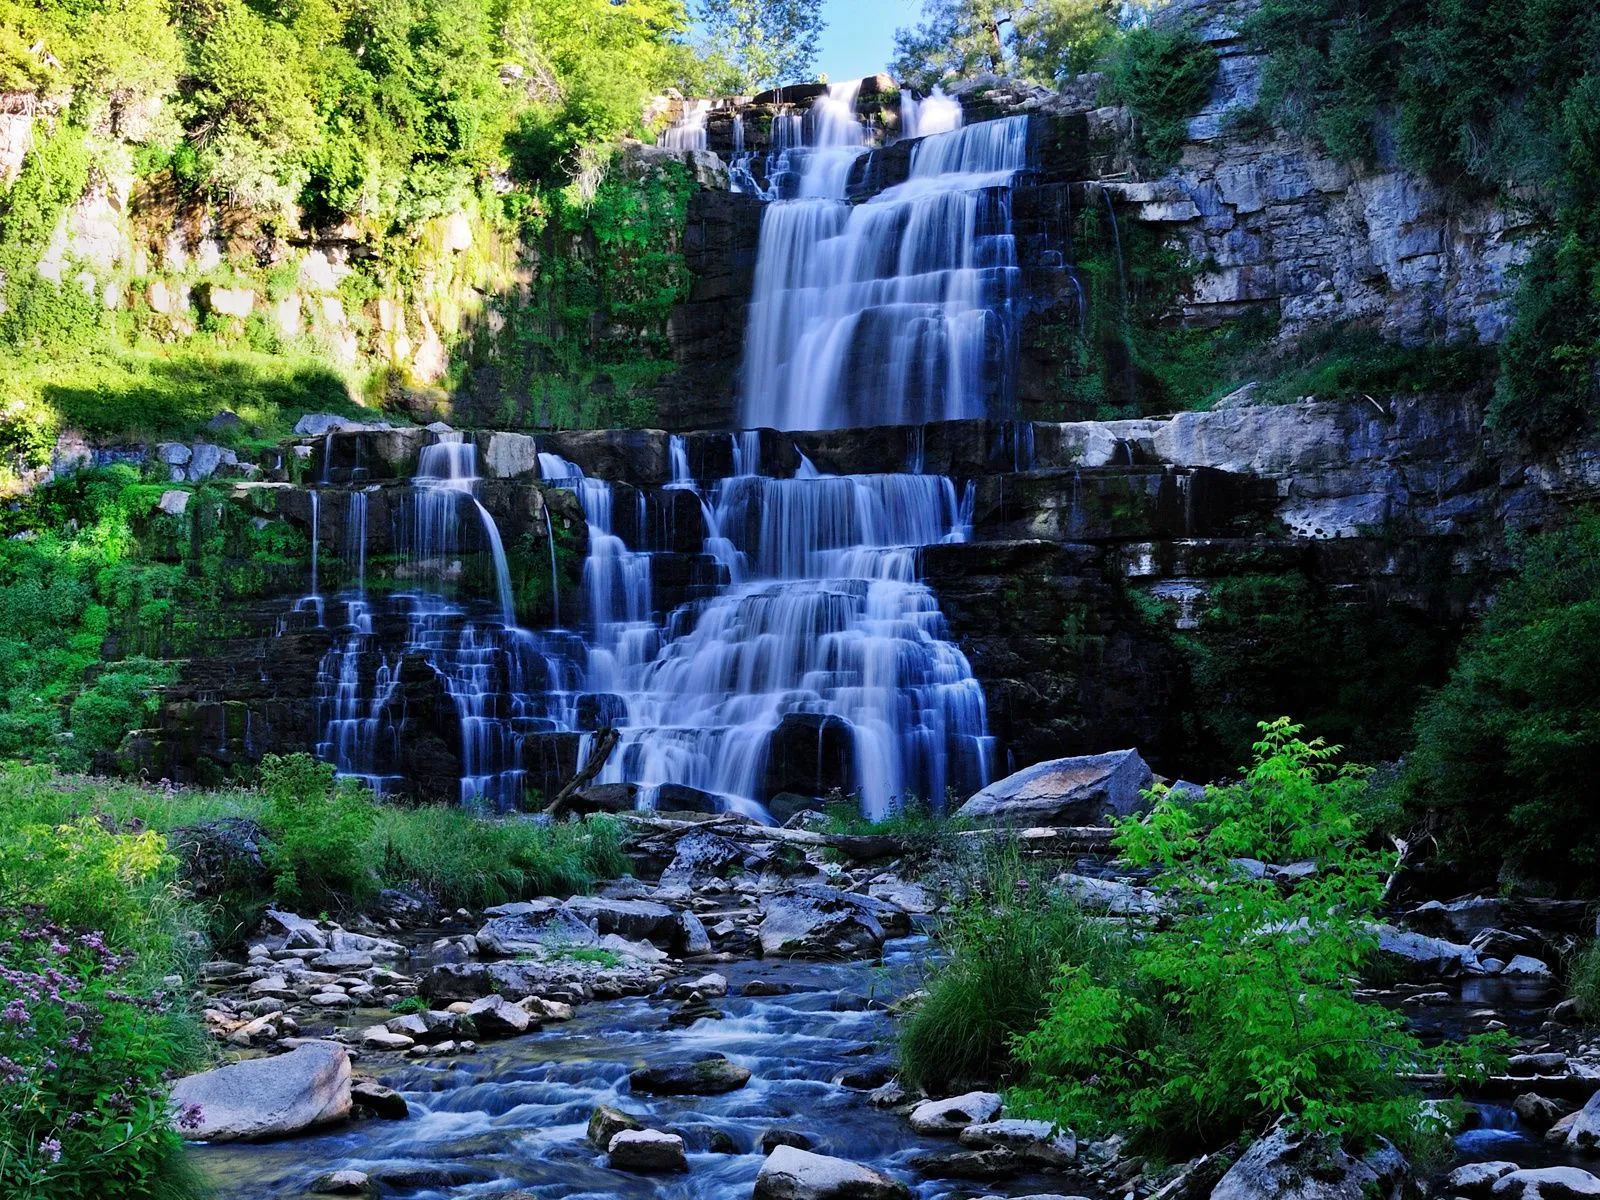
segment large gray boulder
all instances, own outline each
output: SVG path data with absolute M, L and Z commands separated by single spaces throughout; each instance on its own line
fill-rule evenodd
M 913 1129 L 925 1135 L 958 1135 L 965 1127 L 993 1122 L 1002 1109 L 1002 1099 L 999 1094 L 977 1091 L 950 1098 L 925 1101 L 911 1112 L 909 1119 Z
M 259 1140 L 287 1136 L 347 1119 L 351 1109 L 351 1063 L 344 1049 L 331 1043 L 311 1042 L 279 1057 L 249 1060 L 181 1079 L 171 1088 L 172 1103 L 185 1115 L 184 1136 L 207 1141 Z
M 688 1171 L 684 1139 L 680 1136 L 650 1129 L 626 1129 L 616 1133 L 608 1144 L 608 1161 L 611 1168 L 637 1173 L 659 1173 Z
M 1575 1116 L 1568 1130 L 1566 1143 L 1569 1148 L 1588 1154 L 1600 1154 L 1600 1092 L 1596 1092 Z
M 732 1062 L 722 1054 L 714 1053 L 688 1063 L 635 1069 L 629 1076 L 630 1088 L 636 1093 L 659 1095 L 717 1095 L 740 1089 L 752 1078 L 749 1070 Z
M 1279 1127 L 1253 1144 L 1226 1173 L 1211 1194 L 1211 1200 L 1403 1200 L 1411 1180 L 1409 1163 L 1387 1142 L 1359 1159 L 1332 1140 L 1314 1138 Z
M 475 935 L 481 950 L 493 955 L 512 957 L 524 954 L 540 954 L 551 948 L 574 947 L 591 947 L 598 944 L 599 935 L 573 911 L 555 901 L 532 901 L 505 905 L 487 911 L 492 916 Z
M 775 1148 L 762 1165 L 751 1200 L 910 1200 L 911 1192 L 905 1185 L 857 1163 L 818 1154 L 781 1144 Z
M 1408 977 L 1428 980 L 1455 976 L 1480 969 L 1478 954 L 1473 947 L 1383 925 L 1379 930 L 1379 951 L 1391 965 Z
M 1591 1173 L 1575 1167 L 1557 1166 L 1539 1169 L 1521 1169 L 1506 1174 L 1494 1184 L 1491 1195 L 1496 1200 L 1592 1200 L 1600 1195 L 1600 1179 Z
M 814 884 L 769 896 L 762 901 L 763 918 L 758 930 L 763 956 L 774 957 L 844 958 L 876 953 L 888 936 L 879 915 L 888 906 L 864 896 Z
M 1088 756 L 1063 758 L 1033 765 L 987 786 L 968 800 L 956 815 L 979 824 L 1015 827 L 1085 825 L 1102 823 L 1106 815 L 1125 816 L 1141 811 L 1143 791 L 1151 786 L 1154 774 L 1136 750 L 1131 749 Z
M 645 900 L 614 899 L 598 897 L 575 896 L 565 902 L 562 907 L 600 935 L 615 934 L 633 941 L 659 941 L 670 943 L 676 930 L 675 911 L 663 904 Z

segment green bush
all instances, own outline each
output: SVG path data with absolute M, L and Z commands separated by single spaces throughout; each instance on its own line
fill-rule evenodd
M 1584 1017 L 1592 1024 L 1600 1009 L 1600 941 L 1593 941 L 1584 946 L 1571 960 L 1568 968 L 1567 995 L 1579 1002 Z
M 1147 26 L 1129 30 L 1111 53 L 1106 71 L 1105 100 L 1126 105 L 1134 115 L 1138 150 L 1154 170 L 1163 170 L 1176 162 L 1185 139 L 1188 119 L 1204 106 L 1217 73 L 1217 51 L 1186 30 L 1167 30 Z
M 153 831 L 116 832 L 91 813 L 72 814 L 73 799 L 35 776 L 22 779 L 9 772 L 0 785 L 0 1111 L 0 1194 L 54 1200 L 188 1196 L 195 1192 L 168 1109 L 167 1078 L 200 1064 L 204 1040 L 185 1005 L 186 988 L 166 982 L 171 975 L 190 978 L 199 916 L 178 890 L 163 838 Z
M 1119 932 L 1091 919 L 1025 865 L 1013 846 L 987 850 L 973 867 L 953 913 L 939 926 L 936 941 L 948 960 L 925 984 L 927 995 L 898 1031 L 898 1057 L 905 1080 L 938 1095 L 997 1082 L 1011 1073 L 1013 1039 L 1029 1031 L 1047 1011 L 1059 964 L 1074 961 L 1109 978 L 1116 975 L 1127 949 Z
M 1600 764 L 1600 695 L 1594 687 L 1594 665 L 1600 655 L 1600 515 L 1586 514 L 1565 530 L 1530 539 L 1521 548 L 1521 567 L 1468 637 L 1447 683 L 1424 708 L 1415 725 L 1416 747 L 1407 760 L 1402 786 L 1408 809 L 1439 845 L 1445 857 L 1484 876 L 1501 869 L 1538 887 L 1559 886 L 1594 895 L 1596 866 L 1600 864 L 1600 834 L 1593 825 L 1589 781 Z
M 261 790 L 266 801 L 262 820 L 272 839 L 266 856 L 276 876 L 276 892 L 285 900 L 323 904 L 366 900 L 377 890 L 371 837 L 378 816 L 369 793 L 355 782 L 336 780 L 334 766 L 302 753 L 266 756 L 261 762 Z
M 1118 822 L 1117 848 L 1134 866 L 1156 871 L 1151 887 L 1167 909 L 1165 921 L 1134 939 L 1123 978 L 1068 957 L 1062 964 L 1043 1020 L 1014 1044 L 1028 1077 L 1011 1098 L 1018 1109 L 1088 1132 L 1125 1127 L 1140 1145 L 1164 1154 L 1183 1155 L 1261 1132 L 1283 1117 L 1312 1133 L 1336 1133 L 1357 1142 L 1381 1136 L 1414 1153 L 1446 1145 L 1449 1123 L 1398 1077 L 1408 1071 L 1468 1072 L 1486 1068 L 1497 1044 L 1480 1041 L 1426 1049 L 1408 1029 L 1402 1015 L 1355 998 L 1356 979 L 1376 950 L 1375 916 L 1396 857 L 1369 847 L 1358 813 L 1366 787 L 1365 772 L 1335 763 L 1336 748 L 1300 738 L 1301 728 L 1283 719 L 1263 724 L 1254 764 L 1242 781 L 1186 803 L 1159 793 L 1148 816 Z M 1310 861 L 1317 869 L 1289 890 L 1238 865 L 1245 858 L 1273 862 Z

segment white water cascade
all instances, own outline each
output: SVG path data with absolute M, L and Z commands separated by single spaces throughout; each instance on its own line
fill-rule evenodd
M 659 144 L 668 149 L 679 151 L 701 151 L 707 148 L 706 118 L 711 108 L 711 101 L 703 99 L 686 99 L 684 104 L 682 117 L 661 133 Z
M 1004 415 L 1014 355 L 1013 313 L 1020 277 L 1011 226 L 1009 189 L 1028 162 L 1029 126 L 1024 116 L 983 123 L 929 136 L 913 146 L 908 180 L 854 206 L 843 199 L 851 165 L 864 150 L 864 128 L 848 146 L 844 121 L 831 93 L 828 113 L 814 122 L 820 141 L 807 148 L 776 152 L 780 163 L 799 159 L 802 172 L 795 199 L 774 200 L 763 214 L 753 296 L 745 336 L 742 420 L 749 427 L 810 430 Z

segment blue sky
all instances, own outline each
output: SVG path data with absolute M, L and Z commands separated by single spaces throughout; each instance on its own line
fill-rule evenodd
M 884 69 L 892 54 L 894 29 L 916 23 L 921 10 L 921 0 L 824 0 L 824 12 L 828 25 L 822 36 L 817 67 L 833 80 L 870 75 Z

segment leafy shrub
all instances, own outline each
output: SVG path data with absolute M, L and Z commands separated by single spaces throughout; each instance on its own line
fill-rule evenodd
M 1186 135 L 1187 120 L 1204 106 L 1217 72 L 1217 51 L 1187 30 L 1144 27 L 1129 30 L 1110 55 L 1105 86 L 1105 99 L 1126 105 L 1133 112 L 1139 152 L 1156 170 L 1164 169 L 1176 162 Z
M 170 975 L 187 976 L 197 914 L 174 887 L 174 863 L 156 832 L 117 832 L 87 812 L 54 824 L 38 822 L 47 813 L 65 817 L 72 798 L 42 789 L 37 773 L 25 780 L 9 774 L 0 790 L 0 1111 L 0 1194 L 55 1200 L 188 1195 L 191 1181 L 183 1167 L 180 1138 L 169 1127 L 166 1079 L 198 1063 L 202 1041 L 183 1003 L 184 989 L 162 982 Z
M 267 803 L 262 821 L 273 838 L 268 852 L 278 894 L 285 899 L 316 903 L 367 899 L 377 887 L 370 838 L 378 817 L 369 793 L 353 782 L 336 780 L 334 767 L 303 753 L 265 756 L 261 765 L 261 789 Z
M 1335 763 L 1337 748 L 1300 738 L 1301 728 L 1284 719 L 1263 724 L 1254 765 L 1239 784 L 1207 790 L 1202 800 L 1186 802 L 1159 793 L 1148 816 L 1119 821 L 1117 847 L 1136 866 L 1157 871 L 1151 885 L 1168 909 L 1168 919 L 1133 942 L 1126 977 L 1110 979 L 1080 960 L 1063 961 L 1045 1017 L 1015 1045 L 1029 1076 L 1013 1098 L 1020 1108 L 1084 1131 L 1126 1126 L 1140 1143 L 1161 1152 L 1183 1154 L 1257 1132 L 1286 1117 L 1308 1131 L 1365 1139 L 1380 1135 L 1413 1152 L 1441 1145 L 1449 1125 L 1397 1077 L 1406 1070 L 1480 1070 L 1493 1056 L 1491 1042 L 1424 1048 L 1399 1014 L 1355 998 L 1356 979 L 1376 950 L 1375 916 L 1395 856 L 1369 848 L 1357 812 L 1367 782 L 1363 770 Z M 1286 892 L 1273 880 L 1240 869 L 1240 858 L 1314 862 L 1316 870 Z
M 958 1091 L 965 1086 L 993 1083 L 1010 1073 L 1014 1038 L 1029 1031 L 1047 1011 L 1059 964 L 1072 961 L 1111 978 L 1127 952 L 1118 932 L 1092 920 L 1024 864 L 1013 846 L 989 850 L 969 868 L 970 877 L 957 885 L 962 893 L 955 910 L 938 929 L 938 943 L 949 959 L 926 983 L 927 996 L 899 1030 L 898 1053 L 903 1074 L 909 1082 L 935 1093 Z
M 1491 874 L 1498 868 L 1531 876 L 1537 885 L 1558 885 L 1593 894 L 1600 839 L 1593 826 L 1589 780 L 1600 763 L 1600 696 L 1594 688 L 1594 664 L 1600 652 L 1600 516 L 1588 513 L 1566 530 L 1527 540 L 1521 547 L 1522 565 L 1467 639 L 1447 684 L 1428 702 L 1415 724 L 1416 745 L 1401 781 L 1407 808 L 1438 842 L 1445 856 L 1470 870 Z

